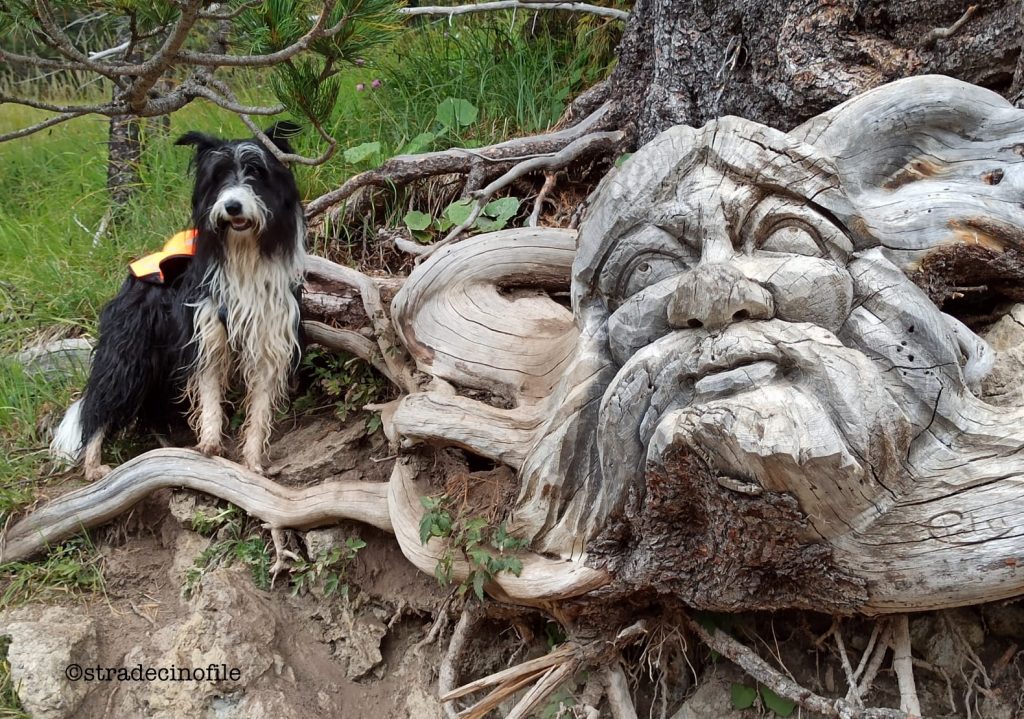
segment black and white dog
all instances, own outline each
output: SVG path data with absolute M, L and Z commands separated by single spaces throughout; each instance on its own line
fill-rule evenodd
M 305 223 L 293 173 L 256 139 L 227 141 L 190 131 L 176 142 L 194 148 L 195 185 L 192 198 L 191 258 L 172 253 L 160 259 L 159 272 L 143 277 L 130 275 L 115 298 L 102 311 L 92 369 L 83 397 L 70 408 L 54 436 L 51 450 L 55 455 L 76 461 L 84 454 L 86 478 L 93 481 L 110 471 L 100 458 L 104 438 L 134 423 L 155 427 L 174 413 L 186 413 L 198 439 L 198 449 L 207 454 L 221 453 L 225 392 L 234 377 L 245 385 L 245 412 L 240 453 L 244 465 L 261 473 L 262 456 L 269 439 L 274 412 L 286 398 L 288 379 L 301 353 L 299 298 L 305 262 Z M 281 150 L 292 152 L 285 135 L 296 127 L 281 122 L 266 133 Z

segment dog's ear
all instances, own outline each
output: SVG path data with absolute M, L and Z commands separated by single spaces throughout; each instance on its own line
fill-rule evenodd
M 290 121 L 279 121 L 265 130 L 264 133 L 270 138 L 274 145 L 284 153 L 291 154 L 294 152 L 289 140 L 300 133 L 303 129 L 297 124 Z
M 184 146 L 193 146 L 196 150 L 197 155 L 209 150 L 220 142 L 215 138 L 206 134 L 194 131 L 190 131 L 181 136 L 175 141 L 175 145 Z

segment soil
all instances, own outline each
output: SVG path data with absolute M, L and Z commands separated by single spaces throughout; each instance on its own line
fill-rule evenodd
M 184 597 L 185 573 L 214 539 L 192 531 L 190 517 L 216 506 L 209 498 L 183 491 L 163 491 L 153 496 L 92 536 L 103 559 L 104 593 L 59 602 L 95 627 L 96 648 L 89 660 L 102 667 L 163 666 L 203 666 L 217 656 L 247 672 L 243 681 L 184 691 L 179 687 L 117 682 L 96 682 L 71 716 L 80 719 L 120 716 L 153 719 L 184 717 L 248 718 L 335 717 L 381 719 L 442 719 L 438 678 L 452 627 L 462 601 L 406 561 L 391 535 L 356 523 L 288 535 L 288 548 L 309 558 L 321 547 L 358 535 L 366 544 L 346 571 L 347 595 L 325 596 L 322 585 L 296 595 L 283 574 L 271 590 L 258 589 L 249 571 L 238 563 L 208 570 L 189 598 Z M 918 690 L 927 717 L 968 716 L 1001 719 L 1024 719 L 1024 603 L 1009 603 L 915 616 L 911 622 Z M 642 642 L 622 652 L 638 715 L 693 719 L 755 716 L 732 706 L 733 687 L 755 683 L 681 632 L 654 587 L 606 608 L 605 619 L 617 615 L 621 625 L 645 616 L 651 628 Z M 388 479 L 394 458 L 380 433 L 368 433 L 362 415 L 340 424 L 333 416 L 308 418 L 283 426 L 271 450 L 268 474 L 281 484 L 298 485 L 340 478 L 379 482 Z M 834 618 L 823 614 L 791 611 L 708 617 L 811 690 L 831 697 L 845 694 L 845 675 L 835 640 L 829 634 Z M 486 615 L 479 612 L 468 639 L 451 665 L 456 686 L 543 654 L 570 635 L 580 641 L 602 635 L 582 611 L 575 623 L 559 624 L 540 613 L 490 604 Z M 429 488 L 456 498 L 456 513 L 501 519 L 516 488 L 510 470 L 451 450 L 436 450 Z M 594 668 L 587 667 L 545 704 L 543 716 L 584 716 L 557 709 L 583 697 Z M 850 618 L 838 625 L 853 664 L 857 664 L 875 625 L 872 619 Z M 865 702 L 873 707 L 900 705 L 888 657 Z M 0 616 L 0 622 L 44 620 L 48 607 L 31 604 Z M 436 642 L 424 641 L 436 619 L 444 626 Z M 504 716 L 512 705 L 507 702 L 490 716 Z M 607 704 L 598 701 L 599 716 L 610 716 Z

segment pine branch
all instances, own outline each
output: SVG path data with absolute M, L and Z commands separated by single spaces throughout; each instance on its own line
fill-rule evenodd
M 334 36 L 343 29 L 350 19 L 347 14 L 334 25 L 326 30 L 322 29 L 337 0 L 325 0 L 324 7 L 311 29 L 293 44 L 277 52 L 260 55 L 236 55 L 182 51 L 176 57 L 176 61 L 181 64 L 214 67 L 228 66 L 235 67 L 267 67 L 281 63 L 308 49 L 315 41 L 321 38 Z

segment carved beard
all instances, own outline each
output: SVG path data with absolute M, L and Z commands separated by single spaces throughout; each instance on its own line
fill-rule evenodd
M 830 537 L 850 530 L 850 518 L 878 504 L 878 497 L 897 497 L 913 479 L 904 468 L 916 440 L 941 413 L 942 397 L 956 397 L 967 391 L 961 368 L 983 362 L 984 344 L 971 349 L 956 333 L 958 324 L 928 302 L 901 272 L 876 252 L 866 252 L 848 265 L 854 284 L 855 307 L 837 334 L 809 323 L 774 320 L 736 322 L 720 330 L 684 329 L 667 333 L 628 358 L 605 391 L 599 411 L 597 446 L 605 486 L 626 486 L 643 474 L 646 463 L 662 464 L 670 448 L 681 448 L 700 457 L 719 474 L 723 485 L 748 494 L 775 491 L 795 493 L 817 536 Z

